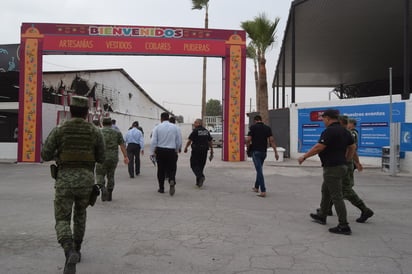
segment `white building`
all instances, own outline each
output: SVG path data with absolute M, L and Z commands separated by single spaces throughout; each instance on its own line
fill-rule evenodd
M 160 114 L 168 110 L 153 100 L 143 88 L 133 80 L 127 72 L 122 69 L 105 69 L 103 70 L 63 71 L 43 72 L 43 95 L 42 128 L 42 141 L 44 142 L 50 132 L 58 123 L 63 121 L 65 117 L 64 112 L 68 113 L 67 98 L 72 94 L 87 96 L 90 98 L 90 119 L 101 119 L 105 116 L 109 116 L 116 120 L 116 124 L 120 129 L 123 135 L 125 134 L 134 121 L 138 121 L 144 132 L 145 140 L 145 144 L 149 144 L 151 131 L 160 121 Z M 0 159 L 17 160 L 17 142 L 0 142 Z M 18 110 L 18 103 L 2 103 L 7 105 L 7 110 L 17 114 Z M 16 109 L 10 110 L 11 105 Z

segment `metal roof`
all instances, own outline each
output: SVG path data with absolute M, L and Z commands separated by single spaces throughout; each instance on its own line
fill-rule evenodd
M 280 86 L 293 86 L 293 45 L 295 54 L 295 87 L 333 87 L 343 84 L 352 84 L 377 80 L 388 79 L 388 68 L 392 67 L 393 77 L 403 77 L 404 71 L 404 47 L 405 13 L 405 3 L 409 3 L 409 0 L 296 0 L 292 3 L 272 86 L 274 88 L 279 80 Z M 412 7 L 408 4 L 409 26 L 412 26 Z M 410 54 L 408 59 L 410 64 L 412 60 Z M 411 37 L 409 32 L 409 47 Z

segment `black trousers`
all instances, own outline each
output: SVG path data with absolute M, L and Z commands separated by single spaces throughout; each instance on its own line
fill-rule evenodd
M 160 190 L 164 190 L 165 173 L 169 176 L 169 182 L 174 181 L 175 183 L 175 178 L 177 167 L 177 154 L 175 149 L 163 148 L 158 148 L 160 147 L 156 148 L 156 157 L 158 170 L 157 171 L 157 176 Z
M 130 142 L 127 146 L 127 155 L 129 159 L 128 170 L 130 176 L 133 177 L 136 173 L 136 175 L 140 174 L 140 150 L 141 148 L 139 144 L 131 143 Z
M 207 158 L 207 154 L 208 150 L 206 149 L 192 149 L 191 153 L 190 164 L 191 168 L 197 179 L 204 177 L 203 173 Z

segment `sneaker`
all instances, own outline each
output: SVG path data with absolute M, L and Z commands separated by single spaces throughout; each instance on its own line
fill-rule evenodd
M 266 197 L 266 192 L 262 192 L 256 195 L 259 197 L 263 197 L 262 198 Z
M 198 184 L 197 184 L 199 188 L 202 187 L 205 180 L 205 177 L 204 176 L 200 178 Z
M 361 223 L 365 223 L 367 219 L 373 216 L 374 214 L 374 212 L 372 210 L 368 209 L 361 213 L 361 215 L 357 220 L 356 218 L 356 222 Z
M 259 189 L 254 187 L 252 189 L 253 192 L 258 193 L 259 191 Z
M 165 193 L 163 189 L 158 189 L 158 192 L 163 194 L 164 193 Z
M 73 249 L 69 251 L 66 257 L 66 261 L 65 264 L 63 274 L 75 274 L 76 272 L 76 265 L 79 261 L 79 254 Z
M 327 216 L 333 216 L 333 213 L 331 208 L 327 213 Z M 316 211 L 318 215 L 320 211 L 320 208 L 317 208 Z
M 340 225 L 340 224 L 337 226 L 329 229 L 329 232 L 337 234 L 350 235 L 352 233 L 351 228 L 347 225 Z
M 170 184 L 170 187 L 169 192 L 170 196 L 173 196 L 175 193 L 175 183 L 176 185 L 175 181 L 171 180 L 169 184 Z
M 324 225 L 326 224 L 326 217 L 322 217 L 317 214 L 315 214 L 311 213 L 310 216 L 313 220 L 314 222 Z

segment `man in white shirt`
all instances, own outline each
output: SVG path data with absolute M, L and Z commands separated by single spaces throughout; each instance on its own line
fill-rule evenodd
M 150 155 L 156 157 L 158 170 L 157 171 L 157 177 L 159 185 L 158 193 L 164 193 L 164 189 L 165 173 L 169 176 L 168 180 L 170 186 L 169 193 L 172 197 L 175 192 L 175 186 L 176 182 L 175 179 L 177 162 L 176 161 L 176 153 L 181 151 L 182 143 L 182 138 L 180 130 L 176 125 L 169 122 L 169 115 L 166 111 L 161 114 L 161 124 L 158 125 L 153 129 L 150 150 Z

